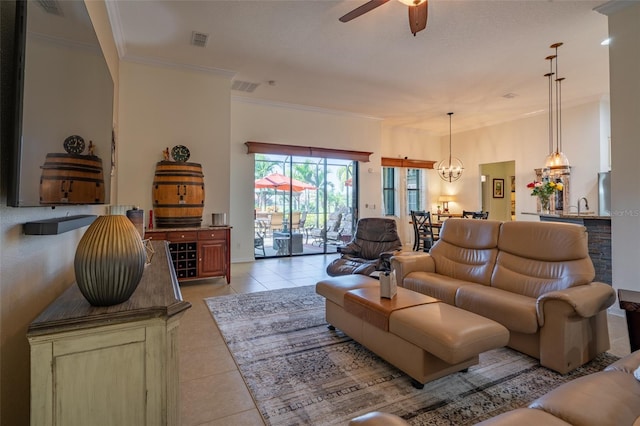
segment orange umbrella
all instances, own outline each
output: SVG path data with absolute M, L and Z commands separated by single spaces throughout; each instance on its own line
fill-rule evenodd
M 302 192 L 307 189 L 313 190 L 317 188 L 310 184 L 294 179 L 288 177 L 278 173 L 274 173 L 257 180 L 256 179 L 254 184 L 256 188 L 267 188 L 284 191 Z

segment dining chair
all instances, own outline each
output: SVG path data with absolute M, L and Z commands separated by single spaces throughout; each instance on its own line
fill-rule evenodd
M 411 211 L 411 215 L 414 232 L 414 241 L 413 250 L 416 251 L 422 250 L 427 252 L 431 247 L 435 240 L 430 212 L 420 211 Z
M 463 210 L 462 215 L 463 218 L 480 219 L 488 219 L 489 212 L 487 210 L 486 212 L 482 211 L 467 211 Z

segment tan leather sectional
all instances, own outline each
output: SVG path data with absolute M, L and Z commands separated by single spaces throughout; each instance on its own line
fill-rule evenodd
M 616 298 L 613 288 L 605 283 L 593 282 L 595 272 L 588 251 L 586 230 L 583 226 L 563 223 L 518 221 L 508 222 L 451 218 L 444 222 L 438 240 L 429 253 L 393 257 L 391 263 L 397 275 L 398 285 L 441 300 L 446 303 L 496 321 L 506 327 L 510 332 L 509 347 L 539 359 L 542 365 L 563 374 L 575 369 L 609 348 L 606 309 L 614 303 Z
M 572 425 L 595 426 L 640 426 L 640 351 L 636 351 L 612 364 L 603 371 L 578 378 L 562 385 L 532 402 L 525 408 L 519 408 L 499 415 L 477 424 L 477 426 L 540 426 L 567 426 Z M 378 412 L 372 412 L 351 420 L 349 426 L 400 426 L 410 424 L 401 418 L 393 414 Z

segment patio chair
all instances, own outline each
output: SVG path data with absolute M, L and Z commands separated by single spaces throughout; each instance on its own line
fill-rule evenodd
M 320 247 L 325 241 L 336 242 L 340 242 L 341 230 L 342 213 L 333 212 L 329 217 L 326 226 L 322 228 L 315 228 L 310 231 L 310 234 L 313 238 L 312 245 L 318 244 Z
M 262 220 L 256 220 L 255 223 L 254 247 L 254 255 L 255 253 L 255 249 L 262 249 L 262 256 L 265 257 L 266 255 L 265 251 L 264 242 L 266 235 L 266 223 Z
M 299 228 L 299 224 L 301 216 L 301 212 L 297 211 L 291 213 L 290 218 L 290 222 L 288 219 L 287 222 L 291 224 L 291 229 L 294 230 Z
M 270 214 L 269 219 L 269 230 L 272 234 L 273 232 L 274 231 L 279 231 L 283 229 L 283 224 L 284 214 L 281 212 L 274 212 Z
M 307 213 L 305 210 L 305 212 L 294 212 L 293 214 L 292 229 L 295 230 L 299 230 L 304 229 L 305 224 L 306 220 Z M 297 221 L 296 218 L 296 213 L 297 213 Z
M 357 222 L 355 237 L 346 246 L 337 248 L 342 257 L 336 259 L 327 266 L 327 274 L 331 276 L 354 274 L 370 275 L 377 270 L 388 270 L 390 267 L 389 263 L 391 256 L 399 253 L 402 248 L 402 244 L 397 232 L 397 226 L 394 219 L 384 218 L 363 218 Z

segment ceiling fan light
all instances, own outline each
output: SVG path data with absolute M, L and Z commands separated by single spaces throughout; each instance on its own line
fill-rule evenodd
M 400 2 L 408 6 L 417 6 L 423 3 L 428 0 L 397 0 Z

